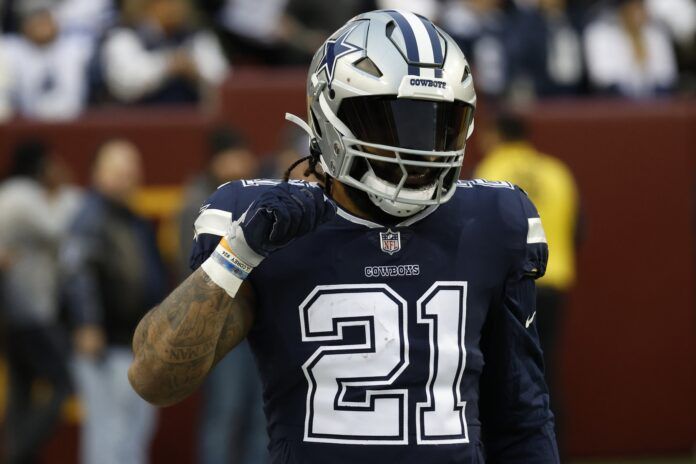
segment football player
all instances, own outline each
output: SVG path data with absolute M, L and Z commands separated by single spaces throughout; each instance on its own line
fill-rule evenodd
M 135 358 L 128 375 L 135 390 L 153 404 L 170 405 L 190 395 L 221 358 L 243 339 L 249 338 L 263 383 L 272 463 L 291 463 L 558 463 L 554 428 L 535 325 L 535 279 L 544 274 L 548 249 L 538 213 L 523 191 L 506 182 L 458 181 L 466 141 L 472 130 L 476 98 L 468 62 L 452 39 L 428 20 L 408 12 L 391 10 L 367 13 L 354 18 L 328 40 L 313 58 L 307 82 L 308 125 L 301 123 L 311 135 L 309 169 L 321 182 L 252 180 L 223 184 L 203 206 L 195 225 L 196 233 L 191 265 L 198 270 L 143 319 L 134 336 Z

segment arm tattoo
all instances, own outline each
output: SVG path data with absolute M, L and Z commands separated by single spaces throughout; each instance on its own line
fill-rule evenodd
M 252 314 L 250 302 L 241 291 L 236 298 L 230 298 L 225 291 L 212 282 L 200 268 L 185 281 L 162 303 L 146 315 L 136 329 L 133 344 L 135 359 L 128 375 L 135 390 L 148 400 L 157 404 L 171 404 L 185 398 L 198 387 L 214 364 L 243 339 L 251 325 Z

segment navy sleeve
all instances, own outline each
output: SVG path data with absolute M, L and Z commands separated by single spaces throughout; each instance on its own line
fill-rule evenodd
M 233 219 L 238 202 L 238 196 L 237 191 L 240 187 L 238 182 L 233 182 L 221 186 L 211 195 L 201 207 L 199 214 L 194 223 L 194 239 L 189 263 L 191 270 L 196 270 L 213 252 L 222 238 L 227 232 L 230 223 Z
M 487 456 L 487 464 L 553 464 L 559 462 L 553 416 L 549 408 L 549 394 L 544 378 L 543 358 L 535 323 L 536 309 L 536 294 L 534 280 L 544 274 L 548 255 L 548 249 L 538 213 L 523 191 L 516 189 L 505 193 L 501 199 L 501 215 L 511 241 L 511 266 L 502 292 L 492 302 L 481 339 L 481 348 L 484 355 L 485 366 L 482 373 L 480 402 L 483 439 Z

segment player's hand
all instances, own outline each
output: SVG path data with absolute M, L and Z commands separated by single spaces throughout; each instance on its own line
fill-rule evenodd
M 239 220 L 239 225 L 249 248 L 259 255 L 266 257 L 271 253 L 285 246 L 293 240 L 314 230 L 321 224 L 333 218 L 336 211 L 335 207 L 331 201 L 325 198 L 321 190 L 287 183 L 283 183 L 265 192 L 256 200 Z
M 247 210 L 240 218 L 232 222 L 228 232 L 211 256 L 203 263 L 202 268 L 211 279 L 231 296 L 235 296 L 243 280 L 247 278 L 250 272 L 274 251 L 286 246 L 295 239 L 314 230 L 320 225 L 334 217 L 336 210 L 334 204 L 326 198 L 320 189 L 286 183 L 282 183 L 264 192 Z

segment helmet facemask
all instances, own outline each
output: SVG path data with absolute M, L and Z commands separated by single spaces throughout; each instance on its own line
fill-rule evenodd
M 395 96 L 378 96 L 374 97 L 356 97 L 345 99 L 342 103 L 337 116 L 351 133 L 342 137 L 345 149 L 345 157 L 342 168 L 337 177 L 339 181 L 367 193 L 373 203 L 390 215 L 400 217 L 410 216 L 430 205 L 435 205 L 446 201 L 453 195 L 462 165 L 466 140 L 473 117 L 473 108 L 465 103 L 456 101 L 452 102 L 409 99 L 400 99 Z

